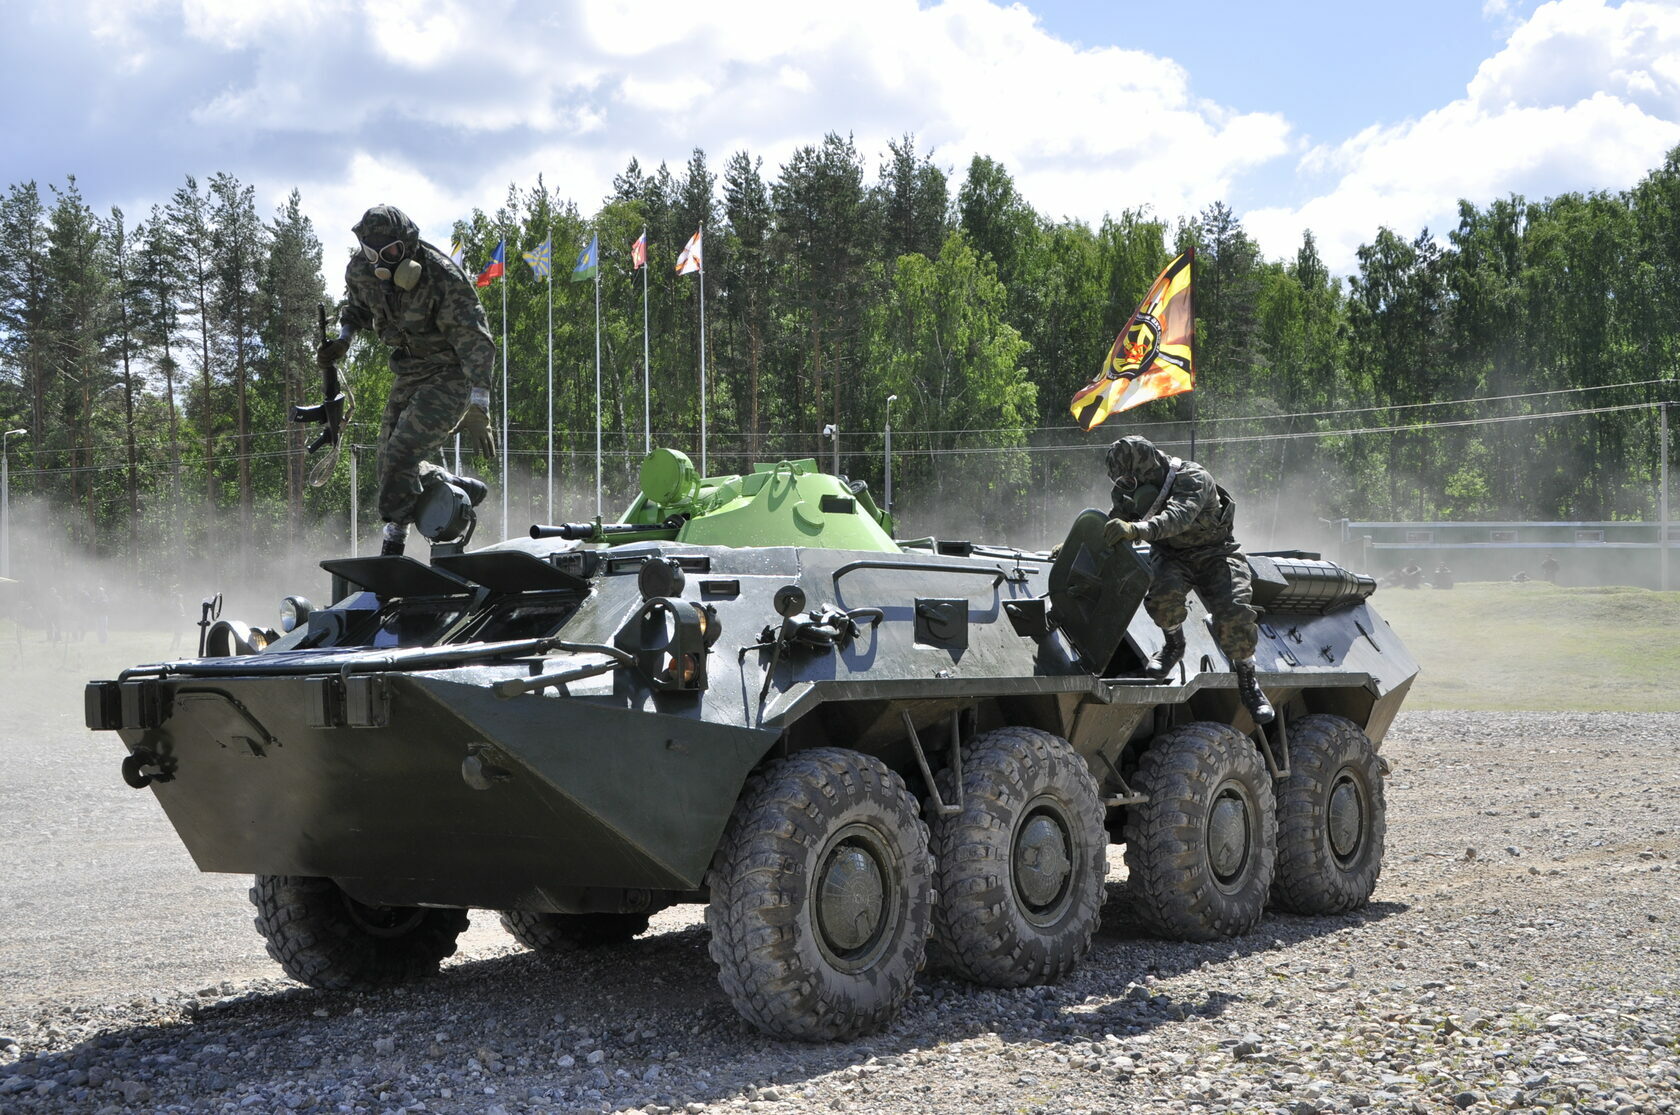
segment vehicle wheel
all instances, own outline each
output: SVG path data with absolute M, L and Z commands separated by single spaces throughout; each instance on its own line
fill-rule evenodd
M 963 747 L 962 813 L 937 819 L 931 824 L 938 902 L 933 913 L 934 938 L 941 962 L 958 974 L 985 986 L 1014 987 L 1054 982 L 1070 974 L 1085 956 L 1100 919 L 1107 865 L 1103 806 L 1097 786 L 1085 763 L 1064 739 L 1042 730 L 1014 726 L 979 734 Z M 955 801 L 953 777 L 948 769 L 937 776 L 942 798 Z
M 553 954 L 561 954 L 628 942 L 648 928 L 650 919 L 646 913 L 600 913 L 566 914 L 512 910 L 501 912 L 501 925 L 524 946 L 535 951 Z
M 924 960 L 931 905 L 931 872 L 925 827 L 901 778 L 878 760 L 848 750 L 828 748 L 804 751 L 770 764 L 748 780 L 708 872 L 710 953 L 719 968 L 720 984 L 744 1017 L 771 1035 L 814 1041 L 851 1038 L 881 1028 L 899 1011 Z
M 456 938 L 469 924 L 466 910 L 449 908 L 367 906 L 355 900 L 327 878 L 258 875 L 248 895 L 258 912 L 253 924 L 266 941 L 268 954 L 294 979 L 317 988 L 332 990 L 374 990 L 436 974 L 440 961 L 456 952 Z
M 1261 919 L 1274 875 L 1276 827 L 1275 802 L 1271 779 L 1254 744 L 1230 726 L 1200 721 L 1165 732 L 1144 752 L 1133 786 L 1149 800 L 1130 809 L 1125 825 L 1125 856 L 1140 917 L 1151 930 L 1171 939 L 1204 941 L 1249 933 Z
M 1290 776 L 1278 784 L 1278 864 L 1270 898 L 1275 906 L 1295 913 L 1320 915 L 1346 912 L 1366 905 L 1380 875 L 1386 835 L 1386 811 L 1381 763 L 1370 740 L 1355 723 L 1337 716 L 1316 713 L 1289 724 Z

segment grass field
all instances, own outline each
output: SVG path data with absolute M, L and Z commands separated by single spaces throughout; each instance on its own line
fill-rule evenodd
M 1407 708 L 1562 711 L 1680 711 L 1680 592 L 1658 592 L 1634 588 L 1562 588 L 1542 582 L 1465 584 L 1449 591 L 1380 589 L 1372 602 L 1420 661 L 1424 671 L 1411 691 Z
M 1462 585 L 1450 591 L 1381 589 L 1372 601 L 1424 668 L 1405 705 L 1414 709 L 1578 711 L 1680 711 L 1680 592 L 1662 593 L 1630 588 L 1560 588 L 1539 581 L 1522 584 L 1494 582 Z M 170 657 L 170 633 L 112 630 L 108 644 L 99 644 L 91 634 L 83 641 L 48 645 L 37 630 L 28 631 L 20 649 L 9 621 L 0 621 L 0 680 L 11 715 L 20 723 L 81 722 L 83 682 L 95 677 L 113 677 L 126 666 Z M 180 642 L 186 654 L 196 645 L 196 631 L 187 631 Z

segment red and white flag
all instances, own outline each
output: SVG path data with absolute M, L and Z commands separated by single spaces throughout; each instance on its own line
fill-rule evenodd
M 679 256 L 675 268 L 677 274 L 688 274 L 702 271 L 702 239 L 703 229 L 699 229 L 691 238 Z
M 647 262 L 647 239 L 645 229 L 632 246 L 633 271 L 644 267 Z

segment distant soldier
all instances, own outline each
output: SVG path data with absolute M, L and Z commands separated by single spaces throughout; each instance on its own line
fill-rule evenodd
M 1434 589 L 1452 589 L 1454 585 L 1454 577 L 1452 572 L 1443 562 L 1438 564 L 1431 576 L 1431 583 Z
M 1560 565 L 1553 554 L 1548 553 L 1541 564 L 1542 575 L 1549 583 L 1557 584 Z
M 423 489 L 437 482 L 456 482 L 476 506 L 487 492 L 482 480 L 455 477 L 426 459 L 454 432 L 465 432 L 480 455 L 494 457 L 495 445 L 488 414 L 495 348 L 484 311 L 471 281 L 447 255 L 419 237 L 418 227 L 396 207 L 381 204 L 368 210 L 353 228 L 360 243 L 345 269 L 346 301 L 340 313 L 340 335 L 320 345 L 316 358 L 325 365 L 343 357 L 356 330 L 371 328 L 389 346 L 393 383 L 380 428 L 377 503 L 384 525 L 382 555 L 402 555 L 408 527 Z
M 1117 441 L 1107 450 L 1106 467 L 1113 484 L 1113 504 L 1104 537 L 1112 547 L 1136 540 L 1150 542 L 1153 580 L 1143 606 L 1165 635 L 1165 646 L 1146 668 L 1150 675 L 1162 678 L 1181 661 L 1187 645 L 1182 626 L 1187 616 L 1187 593 L 1194 588 L 1212 616 L 1214 637 L 1237 675 L 1240 698 L 1258 724 L 1270 723 L 1275 713 L 1258 685 L 1253 657 L 1258 643 L 1257 613 L 1252 606 L 1252 573 L 1234 538 L 1235 502 L 1200 464 L 1169 457 L 1145 438 L 1130 435 Z
M 1401 587 L 1414 590 L 1421 588 L 1423 581 L 1423 572 L 1422 567 L 1412 561 L 1400 570 L 1400 581 Z

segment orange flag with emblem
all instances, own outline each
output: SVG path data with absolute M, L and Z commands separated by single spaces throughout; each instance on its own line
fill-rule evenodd
M 1155 280 L 1145 298 L 1114 341 L 1097 378 L 1075 393 L 1069 408 L 1084 430 L 1090 431 L 1117 413 L 1156 399 L 1194 390 L 1193 336 L 1194 332 L 1193 296 L 1191 287 L 1194 253 L 1193 247 L 1172 261 Z

